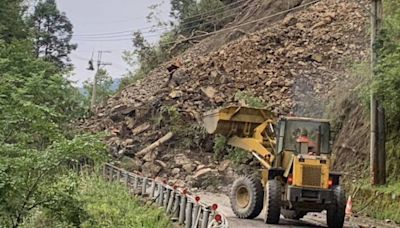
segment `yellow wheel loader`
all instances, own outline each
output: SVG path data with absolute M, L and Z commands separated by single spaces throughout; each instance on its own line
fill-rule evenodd
M 330 125 L 328 120 L 306 118 L 300 117 L 282 117 L 277 119 L 274 114 L 262 109 L 243 107 L 228 107 L 205 113 L 203 118 L 205 127 L 208 133 L 225 135 L 228 139 L 228 144 L 245 150 L 252 154 L 262 165 L 260 178 L 253 176 L 244 176 L 237 179 L 233 184 L 230 199 L 233 212 L 240 218 L 249 219 L 257 217 L 265 207 L 264 221 L 269 224 L 279 224 L 280 215 L 290 219 L 299 219 L 309 212 L 319 212 L 323 210 L 327 210 L 327 226 L 337 228 L 343 227 L 345 212 L 346 199 L 344 191 L 339 184 L 340 174 L 330 171 L 331 161 L 330 157 L 331 153 Z

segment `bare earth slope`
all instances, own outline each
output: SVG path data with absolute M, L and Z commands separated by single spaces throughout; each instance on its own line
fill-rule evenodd
M 368 40 L 365 27 L 367 19 L 365 12 L 355 1 L 345 0 L 324 0 L 308 8 L 288 14 L 281 20 L 268 24 L 253 25 L 255 31 L 262 25 L 265 29 L 245 36 L 227 44 L 210 53 L 203 55 L 197 54 L 209 50 L 213 37 L 207 38 L 207 42 L 189 50 L 180 57 L 185 65 L 176 72 L 171 83 L 166 86 L 167 78 L 166 64 L 156 69 L 141 81 L 126 88 L 120 93 L 109 99 L 105 105 L 99 108 L 96 114 L 84 123 L 82 127 L 93 132 L 105 131 L 112 134 L 107 139 L 113 154 L 118 157 L 125 155 L 130 157 L 130 168 L 151 176 L 167 176 L 175 180 L 180 179 L 187 180 L 187 184 L 201 182 L 200 186 L 213 185 L 209 175 L 226 178 L 231 177 L 234 173 L 227 160 L 221 164 L 212 160 L 212 139 L 204 134 L 200 127 L 201 115 L 204 111 L 225 105 L 242 103 L 236 95 L 238 91 L 244 91 L 265 101 L 269 109 L 279 114 L 287 114 L 291 112 L 301 115 L 322 116 L 330 96 L 330 91 L 338 84 L 347 80 L 347 64 L 367 58 Z M 135 156 L 136 152 L 144 148 L 170 131 L 174 132 L 174 137 L 170 140 L 144 156 Z M 274 11 L 288 5 L 283 1 L 279 7 L 274 4 Z M 217 48 L 222 37 L 215 36 Z

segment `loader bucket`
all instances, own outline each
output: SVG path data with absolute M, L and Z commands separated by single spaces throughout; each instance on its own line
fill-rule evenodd
M 252 135 L 256 127 L 267 120 L 275 119 L 275 115 L 271 112 L 264 109 L 230 106 L 230 107 L 218 109 L 207 112 L 203 115 L 203 122 L 205 128 L 209 134 L 220 134 L 226 136 L 230 136 L 235 135 L 241 137 L 247 137 Z

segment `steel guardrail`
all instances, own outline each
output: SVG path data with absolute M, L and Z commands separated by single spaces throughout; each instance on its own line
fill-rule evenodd
M 186 228 L 228 228 L 228 222 L 225 216 L 218 212 L 218 204 L 206 205 L 200 202 L 200 197 L 194 196 L 186 189 L 176 186 L 171 186 L 165 181 L 148 178 L 136 173 L 132 173 L 107 163 L 103 167 L 103 177 L 109 181 L 115 181 L 126 186 L 132 194 L 139 196 L 152 201 L 165 209 L 167 214 L 171 216 L 171 220 L 178 223 Z

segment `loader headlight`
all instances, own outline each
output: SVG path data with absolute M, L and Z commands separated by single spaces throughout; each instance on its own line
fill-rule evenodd
M 290 185 L 294 184 L 293 183 L 293 176 L 291 175 L 289 175 L 287 179 L 287 183 Z
M 332 188 L 333 184 L 333 180 L 331 179 L 329 179 L 328 182 L 328 188 Z

